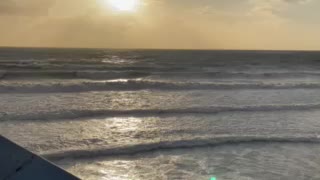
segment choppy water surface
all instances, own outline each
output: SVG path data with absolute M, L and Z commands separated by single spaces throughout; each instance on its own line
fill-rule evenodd
M 47 49 L 0 49 L 0 133 L 30 150 L 47 158 L 74 174 L 84 179 L 136 180 L 141 179 L 190 179 L 205 180 L 215 176 L 219 179 L 260 179 L 264 180 L 291 179 L 320 179 L 320 71 L 320 53 L 316 52 L 231 51 L 179 51 L 123 50 Z

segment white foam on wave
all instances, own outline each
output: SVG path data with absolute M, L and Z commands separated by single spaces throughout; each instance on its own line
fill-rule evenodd
M 86 81 L 72 82 L 34 83 L 0 83 L 0 93 L 38 93 L 61 92 L 75 92 L 96 91 L 139 90 L 149 89 L 156 90 L 217 90 L 256 89 L 320 89 L 320 83 L 259 83 L 255 82 L 251 83 L 236 83 L 232 82 L 228 83 L 215 83 L 177 82 L 164 81 L 144 80 L 116 79 L 118 80 L 102 81 Z
M 299 71 L 277 72 L 255 72 L 249 71 L 245 72 L 239 71 L 228 71 L 228 69 L 223 69 L 210 72 L 203 71 L 199 70 L 195 71 L 182 69 L 183 70 L 159 69 L 154 69 L 147 67 L 111 67 L 107 68 L 99 67 L 102 69 L 92 69 L 80 66 L 79 69 L 73 68 L 62 67 L 56 68 L 50 68 L 46 69 L 33 67 L 33 69 L 17 69 L 9 70 L 9 67 L 1 71 L 4 77 L 9 77 L 12 79 L 18 79 L 22 77 L 41 78 L 75 78 L 98 79 L 128 78 L 152 76 L 158 76 L 164 78 L 210 78 L 217 79 L 224 78 L 222 79 L 237 78 L 262 79 L 285 78 L 306 78 L 308 77 L 319 78 L 320 73 L 316 71 Z
M 130 178 L 139 179 L 184 179 L 188 180 L 217 178 L 218 179 L 230 180 L 237 179 L 245 180 L 298 179 L 319 179 L 319 144 L 293 143 L 241 143 L 241 144 L 206 147 L 200 148 L 176 149 L 139 154 L 131 156 L 113 157 L 86 159 L 72 159 L 57 161 L 57 163 L 71 172 L 78 175 L 84 179 L 126 179 Z M 93 173 L 93 170 L 98 173 Z

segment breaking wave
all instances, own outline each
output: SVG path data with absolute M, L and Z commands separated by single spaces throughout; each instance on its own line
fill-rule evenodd
M 118 147 L 103 148 L 93 149 L 71 150 L 68 151 L 54 152 L 42 154 L 45 158 L 52 160 L 59 160 L 67 158 L 89 158 L 110 156 L 131 155 L 153 151 L 166 150 L 175 149 L 196 148 L 209 146 L 226 145 L 230 144 L 251 143 L 320 143 L 320 137 L 316 135 L 298 136 L 283 136 L 276 136 L 225 136 L 209 137 L 190 139 L 186 140 L 168 141 L 163 141 L 151 143 L 130 145 Z
M 57 70 L 43 70 L 40 68 L 36 70 L 10 70 L 8 71 L 0 70 L 0 78 L 4 79 L 5 78 L 15 79 L 24 78 L 53 78 L 72 79 L 76 78 L 91 79 L 104 79 L 127 78 L 133 78 L 144 77 L 152 75 L 168 78 L 172 77 L 191 78 L 256 78 L 263 79 L 278 78 L 282 78 L 315 77 L 320 77 L 320 73 L 315 71 L 287 72 L 264 72 L 260 73 L 248 72 L 238 72 L 234 71 L 226 72 L 225 70 L 217 71 L 211 71 L 207 72 L 202 70 L 203 71 L 177 71 L 173 69 L 164 70 L 160 68 L 151 69 L 135 68 L 129 67 L 122 69 L 118 69 L 114 67 L 109 70 L 75 70 L 71 69 Z
M 62 92 L 75 92 L 98 91 L 119 91 L 123 90 L 127 91 L 136 90 L 173 90 L 171 91 L 180 90 L 219 90 L 252 89 L 303 89 L 320 89 L 320 83 L 191 83 L 174 82 L 139 80 L 118 80 L 116 81 L 101 81 L 91 82 L 65 83 L 51 83 L 43 84 L 39 83 L 33 84 L 14 84 L 10 83 L 4 84 L 5 83 L 0 84 L 0 93 L 39 93 Z
M 286 105 L 264 105 L 242 106 L 218 106 L 202 107 L 198 107 L 170 109 L 143 109 L 121 110 L 65 110 L 49 112 L 29 114 L 20 113 L 22 114 L 14 114 L 0 113 L 0 119 L 3 121 L 17 120 L 16 121 L 24 120 L 28 121 L 37 120 L 41 121 L 46 120 L 55 120 L 74 119 L 86 117 L 92 117 L 103 116 L 107 117 L 122 116 L 143 116 L 166 115 L 189 114 L 211 114 L 227 112 L 250 112 L 261 111 L 265 112 L 272 111 L 292 111 L 315 110 L 320 109 L 320 104 L 290 104 Z
M 18 79 L 22 78 L 41 79 L 45 78 L 46 79 L 50 78 L 57 79 L 107 79 L 128 78 L 135 78 L 148 76 L 150 73 L 145 72 L 133 71 L 124 71 L 126 72 L 120 71 L 86 71 L 64 70 L 47 70 L 27 71 L 23 71 L 19 70 L 21 71 L 0 71 L 0 79 Z

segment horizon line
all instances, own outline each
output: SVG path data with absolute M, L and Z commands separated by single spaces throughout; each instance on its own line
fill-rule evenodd
M 205 49 L 201 49 L 193 48 L 195 49 L 189 48 L 180 48 L 182 49 L 176 48 L 172 48 L 168 49 L 164 48 L 131 48 L 113 47 L 115 48 L 107 47 L 65 47 L 45 46 L 0 46 L 0 49 L 6 49 L 4 48 L 13 49 L 79 49 L 98 50 L 141 50 L 170 51 L 269 51 L 288 52 L 320 52 L 320 48 L 319 50 L 315 50 L 311 49 L 310 50 L 306 49 L 230 49 L 227 48 L 223 49 L 217 49 L 211 48 Z

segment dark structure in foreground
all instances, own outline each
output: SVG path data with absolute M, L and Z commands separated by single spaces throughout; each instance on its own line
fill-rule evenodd
M 76 180 L 80 179 L 76 177 L 61 169 L 47 161 L 36 155 L 13 143 L 4 137 L 0 136 L 0 180 Z

